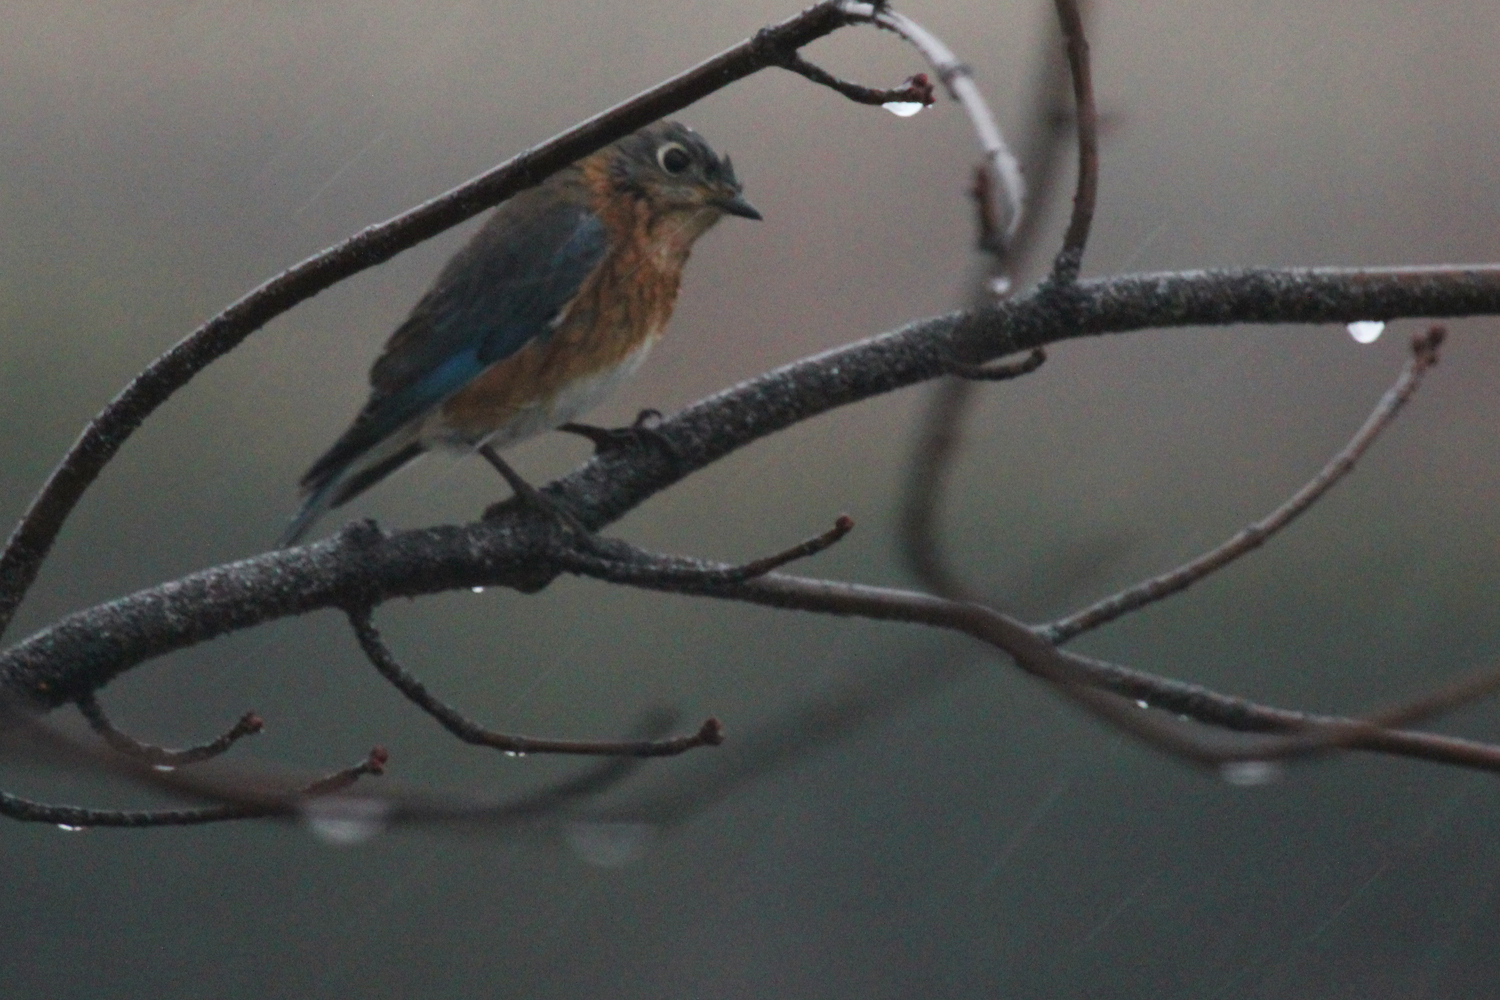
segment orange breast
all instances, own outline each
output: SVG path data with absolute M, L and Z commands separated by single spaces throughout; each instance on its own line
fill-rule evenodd
M 672 219 L 651 219 L 643 202 L 625 198 L 614 213 L 601 214 L 612 236 L 605 258 L 549 332 L 486 370 L 443 404 L 438 423 L 422 436 L 446 444 L 473 445 L 493 435 L 501 446 L 566 422 L 597 400 L 598 392 L 577 390 L 583 384 L 606 391 L 613 384 L 604 376 L 641 358 L 639 353 L 662 334 L 675 302 L 689 241 L 673 240 L 673 233 L 656 231 L 670 226 Z

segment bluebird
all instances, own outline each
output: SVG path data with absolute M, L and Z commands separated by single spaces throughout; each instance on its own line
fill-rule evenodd
M 668 322 L 691 245 L 725 214 L 760 220 L 760 215 L 744 198 L 729 157 L 720 158 L 698 134 L 677 122 L 659 121 L 603 148 L 503 203 L 470 242 L 445 265 L 435 282 L 388 341 L 370 373 L 371 395 L 349 428 L 300 480 L 304 501 L 283 538 L 283 545 L 297 541 L 323 513 L 352 499 L 429 449 L 479 450 L 508 473 L 494 451 L 554 428 L 588 431 L 571 421 L 601 400 L 640 365 Z

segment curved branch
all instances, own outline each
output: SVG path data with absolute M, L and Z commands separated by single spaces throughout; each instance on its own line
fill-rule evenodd
M 717 719 L 707 719 L 695 734 L 675 738 L 616 741 L 581 741 L 537 738 L 500 733 L 481 727 L 430 693 L 424 684 L 401 666 L 372 622 L 369 607 L 347 611 L 348 619 L 363 652 L 380 673 L 407 698 L 434 718 L 451 733 L 466 743 L 498 749 L 513 755 L 533 753 L 625 757 L 654 757 L 675 756 L 699 747 L 720 745 L 723 740 L 722 728 Z
M 40 802 L 0 791 L 0 814 L 19 821 L 49 823 L 67 830 L 79 830 L 98 827 L 135 829 L 170 826 L 189 826 L 228 821 L 272 817 L 284 811 L 279 803 L 265 801 L 265 795 L 247 795 L 238 800 L 222 801 L 212 805 L 179 809 L 147 810 L 111 810 Z M 364 775 L 382 775 L 387 759 L 385 749 L 376 747 L 361 762 L 317 780 L 285 796 L 288 800 L 303 802 L 347 789 Z
M 1040 224 L 1057 188 L 1060 160 L 1068 123 L 1074 119 L 1070 68 L 1060 24 L 1054 20 L 1053 33 L 1041 49 L 1043 57 L 1033 71 L 1021 148 L 1022 173 L 1031 188 L 1031 201 L 1012 237 L 1007 240 L 1001 233 L 994 196 L 992 173 L 983 162 L 975 170 L 972 190 L 978 231 L 977 245 L 983 256 L 983 265 L 975 270 L 967 299 L 975 307 L 1012 295 L 1017 289 L 1017 277 L 1035 250 Z M 948 564 L 938 537 L 938 518 L 965 418 L 978 387 L 963 379 L 948 379 L 934 386 L 915 434 L 902 494 L 898 538 L 905 561 L 921 585 L 936 593 L 955 598 L 970 596 L 963 580 Z M 1083 14 L 1090 8 L 1079 2 Z
M 1071 282 L 1077 278 L 1096 206 L 1099 170 L 1098 117 L 1093 88 L 1089 51 L 1081 13 L 1076 0 L 1056 0 L 1055 5 L 1064 37 L 1073 86 L 1078 130 L 1078 174 L 1072 212 L 1062 247 L 1055 260 L 1051 279 L 1061 282 Z
M 94 696 L 90 694 L 77 700 L 77 706 L 94 731 L 115 751 L 155 767 L 168 769 L 204 761 L 225 753 L 242 738 L 261 732 L 264 727 L 264 721 L 254 712 L 247 712 L 228 730 L 208 742 L 182 749 L 171 749 L 143 742 L 116 728 L 110 721 Z

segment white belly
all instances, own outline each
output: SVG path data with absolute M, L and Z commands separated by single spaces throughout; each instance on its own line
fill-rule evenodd
M 522 409 L 511 421 L 488 436 L 485 441 L 498 450 L 555 428 L 561 424 L 572 421 L 598 404 L 610 395 L 640 367 L 657 338 L 653 336 L 646 339 L 641 346 L 613 368 L 569 382 L 551 398 Z M 441 439 L 430 442 L 469 452 L 476 446 L 475 442 L 456 440 L 451 435 L 441 435 Z

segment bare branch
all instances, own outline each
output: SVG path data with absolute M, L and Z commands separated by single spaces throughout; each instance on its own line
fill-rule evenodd
M 1071 218 L 1053 268 L 1052 280 L 1063 284 L 1074 281 L 1078 276 L 1096 205 L 1099 172 L 1098 117 L 1092 83 L 1088 44 L 1077 0 L 1054 0 L 1065 39 L 1075 98 L 1079 155 L 1078 176 Z
M 838 542 L 853 529 L 854 521 L 847 515 L 841 515 L 831 529 L 775 554 L 735 566 L 726 566 L 692 557 L 664 555 L 649 552 L 618 539 L 595 537 L 553 550 L 551 554 L 556 569 L 612 582 L 625 582 L 693 592 L 698 588 L 732 585 L 761 577 L 788 563 L 820 553 Z
M 1011 656 L 1020 668 L 1050 683 L 1089 710 L 1166 751 L 1198 763 L 1213 765 L 1259 759 L 1283 747 L 1287 756 L 1340 747 L 1414 758 L 1500 774 L 1500 746 L 1430 733 L 1383 728 L 1378 714 L 1369 720 L 1294 711 L 1261 704 L 1056 648 L 1026 625 L 986 606 L 908 591 L 776 574 L 741 585 L 700 591 L 705 596 L 743 601 L 772 607 L 926 625 L 964 633 Z M 1291 734 L 1306 741 L 1289 743 L 1282 739 L 1253 742 L 1227 737 L 1217 744 L 1189 732 L 1174 720 L 1153 717 L 1128 702 L 1139 702 L 1237 733 Z M 1482 678 L 1433 703 L 1437 710 L 1500 686 L 1500 678 Z
M 1437 362 L 1438 349 L 1447 331 L 1439 324 L 1412 340 L 1413 357 L 1353 437 L 1313 478 L 1275 510 L 1215 548 L 1174 569 L 1105 598 L 1088 607 L 1038 629 L 1048 641 L 1058 645 L 1135 610 L 1179 592 L 1264 544 L 1269 538 L 1299 516 L 1344 477 L 1415 393 L 1428 369 Z
M 718 745 L 723 741 L 722 727 L 716 719 L 707 719 L 697 732 L 691 735 L 662 740 L 613 741 L 576 741 L 536 738 L 498 733 L 480 726 L 432 695 L 422 683 L 398 663 L 373 624 L 368 607 L 348 611 L 348 618 L 362 649 L 379 672 L 410 700 L 465 743 L 494 748 L 515 755 L 538 753 L 577 755 L 647 757 L 674 756 L 701 746 Z
M 605 453 L 542 490 L 574 510 L 585 525 L 597 531 L 674 482 L 753 442 L 822 412 L 943 374 L 963 341 L 966 356 L 993 358 L 1072 337 L 1150 327 L 1269 322 L 1321 323 L 1405 316 L 1447 316 L 1500 312 L 1500 265 L 1466 267 L 1213 271 L 1082 280 L 1068 287 L 1069 308 L 1061 311 L 1045 287 L 974 313 L 956 313 L 915 322 L 901 329 L 788 365 L 688 407 L 656 427 L 678 456 L 670 461 L 651 448 Z M 502 508 L 491 521 L 388 535 L 369 525 L 355 525 L 333 538 L 212 568 L 70 615 L 0 653 L 0 687 L 44 707 L 71 702 L 145 659 L 284 616 L 474 586 L 542 587 L 555 573 L 555 540 L 536 519 Z
M 910 76 L 899 88 L 883 89 L 872 88 L 846 81 L 830 73 L 793 52 L 781 66 L 814 82 L 830 88 L 854 102 L 869 105 L 883 105 L 893 103 L 909 103 L 930 106 L 935 102 L 934 86 L 924 73 Z
M 211 741 L 184 749 L 170 749 L 142 742 L 116 728 L 105 715 L 95 696 L 91 693 L 78 699 L 77 706 L 92 728 L 116 751 L 150 765 L 162 768 L 173 768 L 203 761 L 221 755 L 242 738 L 262 731 L 265 723 L 255 712 L 246 712 L 230 729 Z
M 976 599 L 977 595 L 961 580 L 944 559 L 938 532 L 937 514 L 960 439 L 960 428 L 975 386 L 961 379 L 951 378 L 940 382 L 934 389 L 922 414 L 908 463 L 898 531 L 902 555 L 918 582 L 935 594 L 958 600 Z
M 196 808 L 165 810 L 108 810 L 42 803 L 0 791 L 0 815 L 27 822 L 51 823 L 67 830 L 78 830 L 96 827 L 135 828 L 200 825 L 208 823 L 266 817 L 280 814 L 284 810 L 276 804 L 257 801 L 232 801 Z M 313 782 L 294 795 L 299 799 L 325 795 L 348 788 L 361 776 L 382 774 L 387 757 L 384 749 L 376 747 L 362 762 Z M 159 784 L 168 784 L 164 777 Z
M 813 556 L 831 547 L 847 535 L 854 528 L 854 520 L 844 513 L 837 518 L 833 527 L 819 535 L 801 542 L 778 553 L 749 562 L 731 570 L 731 574 L 742 581 L 760 577 L 792 562 Z

